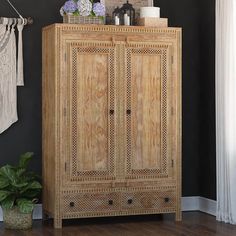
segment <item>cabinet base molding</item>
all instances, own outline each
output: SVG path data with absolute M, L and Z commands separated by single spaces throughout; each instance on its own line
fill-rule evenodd
M 197 196 L 193 196 L 191 197 L 182 197 L 181 211 L 183 212 L 194 211 L 200 211 L 211 215 L 216 216 L 216 201 L 211 199 L 204 198 L 204 197 Z M 43 218 L 43 213 L 42 215 L 43 210 L 42 208 L 42 204 L 36 204 L 33 213 L 33 220 L 42 220 Z M 1 207 L 0 210 L 0 221 L 3 221 L 3 217 Z M 47 219 L 49 215 L 51 217 L 54 215 L 53 214 L 48 212 L 45 218 L 46 219 Z

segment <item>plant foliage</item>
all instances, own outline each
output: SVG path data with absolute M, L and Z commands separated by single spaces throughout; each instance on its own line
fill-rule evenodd
M 0 204 L 4 210 L 11 209 L 16 205 L 22 213 L 29 213 L 33 211 L 34 205 L 37 201 L 37 198 L 40 192 L 42 187 L 38 180 L 38 176 L 32 172 L 28 171 L 27 169 L 29 162 L 32 158 L 33 154 L 32 152 L 28 152 L 20 156 L 19 162 L 17 166 L 5 165 L 0 168 Z

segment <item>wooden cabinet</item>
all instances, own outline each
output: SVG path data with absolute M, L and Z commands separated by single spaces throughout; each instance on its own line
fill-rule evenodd
M 54 217 L 54 226 L 58 228 L 62 227 L 62 219 L 90 217 L 166 213 L 176 213 L 176 221 L 181 219 L 180 201 L 181 193 L 181 28 L 157 28 L 85 25 L 56 24 L 43 28 L 43 187 L 43 212 Z

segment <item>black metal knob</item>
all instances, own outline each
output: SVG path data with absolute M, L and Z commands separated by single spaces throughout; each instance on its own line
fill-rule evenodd
M 70 202 L 70 207 L 74 207 L 75 203 L 74 205 L 74 202 Z
M 164 201 L 167 203 L 168 203 L 170 199 L 167 197 L 163 199 L 165 200 Z
M 129 109 L 126 111 L 129 116 L 131 114 L 131 110 Z
M 128 199 L 127 203 L 130 204 L 134 203 L 133 202 L 133 200 L 132 199 Z
M 109 205 L 113 205 L 113 200 L 109 200 L 108 203 Z
M 112 115 L 114 114 L 114 110 L 110 110 L 109 112 L 111 116 Z

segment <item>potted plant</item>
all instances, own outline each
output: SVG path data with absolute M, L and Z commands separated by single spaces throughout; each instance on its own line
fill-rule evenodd
M 3 212 L 3 217 L 5 228 L 10 229 L 28 229 L 32 227 L 32 214 L 34 206 L 37 201 L 37 198 L 40 192 L 42 187 L 38 180 L 38 176 L 34 173 L 27 170 L 28 165 L 33 155 L 30 151 L 20 156 L 19 164 L 17 166 L 5 165 L 0 168 L 0 204 L 2 208 Z

